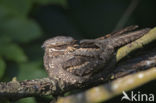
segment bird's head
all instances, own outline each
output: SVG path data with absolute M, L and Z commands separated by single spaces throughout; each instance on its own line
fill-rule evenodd
M 55 37 L 47 40 L 43 43 L 42 47 L 45 48 L 46 52 L 48 49 L 48 52 L 54 54 L 52 55 L 56 54 L 54 55 L 58 54 L 57 55 L 64 53 L 66 51 L 68 51 L 66 50 L 74 46 L 76 42 L 76 40 L 71 37 L 65 36 L 57 36 Z

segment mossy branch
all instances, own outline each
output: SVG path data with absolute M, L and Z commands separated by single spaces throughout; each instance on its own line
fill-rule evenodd
M 149 32 L 139 39 L 127 45 L 122 47 L 117 51 L 116 60 L 119 61 L 123 58 L 127 56 L 130 52 L 134 51 L 140 48 L 143 48 L 143 46 L 148 44 L 155 40 L 156 40 L 156 27 L 152 29 L 149 31 Z

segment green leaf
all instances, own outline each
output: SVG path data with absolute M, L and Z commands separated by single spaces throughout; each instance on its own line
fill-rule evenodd
M 33 61 L 35 62 L 31 62 L 20 64 L 19 67 L 18 75 L 17 76 L 18 80 L 27 80 L 36 79 L 39 78 L 37 79 L 45 77 L 48 75 L 44 72 L 46 71 L 42 68 L 41 69 L 42 63 L 43 62 L 37 61 Z
M 0 0 L 0 6 L 4 7 L 6 10 L 15 14 L 23 16 L 27 15 L 30 10 L 32 6 L 32 4 L 31 0 Z
M 42 4 L 53 4 L 60 5 L 64 7 L 67 7 L 68 3 L 67 5 L 67 0 L 33 0 L 36 2 Z
M 36 103 L 35 98 L 33 97 L 26 97 L 28 98 L 24 98 L 17 101 L 16 103 Z
M 13 14 L 12 12 L 8 12 L 8 10 L 6 8 L 0 7 L 0 23 L 1 21 L 0 27 L 1 35 L 5 35 L 10 37 L 11 38 L 12 38 L 17 41 L 22 42 L 28 42 L 37 38 L 40 37 L 41 33 L 41 30 L 38 24 L 34 21 L 23 17 L 19 17 L 14 15 Z
M 1 57 L 0 60 L 0 80 L 3 76 L 5 71 L 6 65 L 3 59 Z
M 14 61 L 18 63 L 23 62 L 27 60 L 27 58 L 23 51 L 17 44 L 9 43 L 4 43 L 6 44 L 1 45 L 3 44 L 0 44 L 1 48 L 0 49 L 0 55 L 5 57 L 6 59 Z
M 3 25 L 2 23 L 2 27 L 0 29 L 2 30 L 1 33 L 4 34 L 5 34 L 10 37 L 17 41 L 22 42 L 28 42 L 37 38 L 40 37 L 41 33 L 40 27 L 39 27 L 37 23 L 32 20 L 29 20 L 21 18 L 17 18 L 13 17 L 15 18 L 11 18 L 7 20 Z

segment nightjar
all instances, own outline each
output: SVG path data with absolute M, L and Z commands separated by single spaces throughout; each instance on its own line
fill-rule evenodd
M 58 81 L 62 81 L 62 82 L 71 84 L 80 83 L 86 82 L 86 81 L 96 77 L 97 78 L 98 73 L 107 71 L 106 73 L 112 72 L 114 70 L 111 68 L 105 70 L 106 66 L 108 66 L 108 64 L 113 65 L 115 65 L 110 63 L 113 58 L 116 54 L 117 48 L 118 48 L 139 38 L 149 31 L 149 29 L 148 28 L 136 31 L 130 32 L 128 32 L 136 28 L 136 26 L 130 26 L 118 32 L 113 33 L 111 34 L 115 34 L 111 36 L 109 35 L 93 39 L 75 40 L 74 38 L 66 36 L 57 36 L 46 40 L 42 46 L 45 50 L 44 59 L 44 64 L 45 68 L 48 73 L 49 77 Z

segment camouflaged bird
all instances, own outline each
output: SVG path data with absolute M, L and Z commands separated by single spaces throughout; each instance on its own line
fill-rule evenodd
M 138 28 L 135 26 L 130 26 L 126 28 L 118 32 L 112 33 L 113 34 L 111 37 L 109 33 L 109 35 L 101 37 L 95 39 L 75 40 L 74 38 L 66 36 L 57 36 L 53 38 L 49 39 L 44 42 L 43 46 L 45 49 L 44 60 L 44 64 L 45 68 L 48 73 L 49 77 L 58 81 L 60 81 L 64 84 L 69 84 L 82 83 L 87 81 L 93 79 L 97 78 L 98 79 L 102 77 L 98 74 L 104 75 L 108 75 L 107 74 L 112 72 L 114 70 L 108 65 L 115 65 L 111 63 L 112 60 L 116 54 L 117 48 L 118 48 L 139 38 L 149 31 L 149 29 L 148 28 L 140 30 L 133 32 L 128 32 Z

